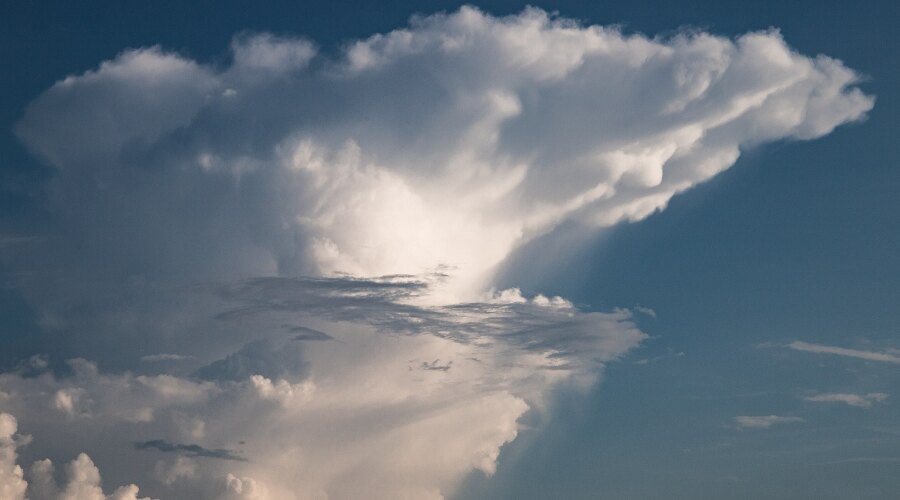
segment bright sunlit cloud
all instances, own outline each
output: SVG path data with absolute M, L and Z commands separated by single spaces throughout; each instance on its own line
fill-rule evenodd
M 237 36 L 227 64 L 197 61 L 159 47 L 130 49 L 94 69 L 59 81 L 30 103 L 15 132 L 34 154 L 56 169 L 46 188 L 46 210 L 55 217 L 58 234 L 0 246 L 5 262 L 18 271 L 16 284 L 48 333 L 79 338 L 54 370 L 42 356 L 0 377 L 0 478 L 10 499 L 31 498 L 105 498 L 100 484 L 127 484 L 108 498 L 162 497 L 271 499 L 444 498 L 471 472 L 494 473 L 502 446 L 517 438 L 529 413 L 540 414 L 560 389 L 584 390 L 601 380 L 604 366 L 626 355 L 646 338 L 627 309 L 596 312 L 561 298 L 494 288 L 493 272 L 515 249 L 567 222 L 589 231 L 643 218 L 665 207 L 671 198 L 732 166 L 744 149 L 771 141 L 816 138 L 845 123 L 862 119 L 875 102 L 856 88 L 857 74 L 835 59 L 795 53 L 774 29 L 730 39 L 696 31 L 655 39 L 553 16 L 537 8 L 499 19 L 467 6 L 454 13 L 414 18 L 409 27 L 349 43 L 334 55 L 319 54 L 311 41 L 260 33 Z M 54 483 L 51 461 L 37 461 L 27 472 L 15 463 L 24 449 L 30 458 L 65 457 L 68 483 Z M 772 415 L 735 417 L 739 428 L 764 428 L 801 419 Z M 833 349 L 795 341 L 792 349 L 850 355 Z

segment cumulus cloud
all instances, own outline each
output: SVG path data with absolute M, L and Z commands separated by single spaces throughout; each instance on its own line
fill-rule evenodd
M 472 470 L 493 473 L 502 446 L 517 437 L 524 413 L 541 410 L 560 387 L 586 388 L 600 380 L 605 364 L 621 358 L 644 339 L 627 310 L 589 311 L 561 298 L 491 288 L 493 270 L 517 248 L 567 221 L 595 229 L 648 217 L 676 195 L 730 167 L 744 149 L 769 141 L 818 138 L 841 124 L 862 119 L 874 101 L 854 86 L 858 76 L 837 60 L 796 54 L 775 30 L 747 34 L 732 40 L 696 31 L 655 39 L 556 17 L 534 8 L 501 19 L 467 6 L 454 13 L 415 18 L 406 28 L 349 43 L 333 56 L 319 54 L 312 41 L 245 32 L 232 41 L 230 63 L 209 64 L 155 47 L 129 50 L 89 71 L 60 80 L 30 104 L 15 131 L 32 152 L 56 169 L 44 192 L 55 233 L 27 245 L 0 245 L 4 263 L 17 270 L 15 287 L 44 320 L 45 334 L 79 339 L 61 350 L 69 365 L 53 372 L 46 364 L 0 375 L 5 408 L 53 439 L 35 441 L 37 451 L 76 456 L 69 483 L 102 496 L 97 469 L 82 449 L 98 459 L 123 456 L 130 467 L 105 467 L 119 484 L 134 480 L 182 498 L 442 498 Z M 56 492 L 49 463 L 37 462 L 33 486 Z M 796 417 L 736 417 L 759 428 Z M 191 462 L 171 463 L 158 461 L 160 452 L 189 453 Z M 218 461 L 209 450 L 247 459 Z M 126 487 L 113 495 L 135 497 L 137 488 Z
M 900 364 L 900 356 L 889 352 L 883 352 L 860 350 L 828 345 L 809 343 L 801 341 L 796 341 L 788 344 L 788 347 L 795 350 L 819 354 L 827 354 L 888 363 Z
M 109 495 L 104 494 L 101 484 L 101 478 L 99 470 L 87 454 L 81 453 L 65 466 L 66 480 L 64 485 L 58 487 L 53 476 L 54 470 L 52 462 L 46 459 L 37 462 L 31 467 L 32 480 L 36 486 L 29 489 L 30 498 L 34 500 L 152 500 L 148 497 L 138 498 L 139 488 L 133 484 L 119 487 Z
M 19 500 L 25 498 L 26 483 L 23 471 L 16 461 L 17 456 L 16 451 L 18 445 L 16 441 L 17 421 L 14 416 L 4 413 L 0 413 L 0 498 L 11 500 Z
M 889 395 L 885 393 L 854 394 L 850 393 L 824 393 L 805 397 L 804 400 L 814 402 L 830 402 L 843 403 L 851 406 L 868 409 L 874 405 L 886 401 Z
M 57 485 L 54 475 L 54 467 L 51 461 L 47 459 L 36 461 L 30 469 L 31 485 L 25 480 L 23 469 L 16 462 L 16 450 L 20 443 L 27 440 L 17 434 L 17 418 L 7 413 L 0 413 L 0 497 L 4 500 L 25 500 L 29 498 L 33 500 L 138 500 L 137 494 L 140 488 L 133 484 L 118 488 L 108 496 L 103 493 L 99 471 L 87 454 L 82 453 L 65 466 L 66 481 L 61 487 Z M 148 497 L 139 500 L 152 500 Z
M 803 418 L 792 416 L 765 415 L 761 416 L 737 416 L 733 418 L 733 420 L 737 427 L 741 429 L 753 428 L 766 429 L 776 425 L 803 422 Z

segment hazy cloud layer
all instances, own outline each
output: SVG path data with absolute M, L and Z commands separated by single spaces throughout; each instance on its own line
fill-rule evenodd
M 117 484 L 136 482 L 153 496 L 188 498 L 442 498 L 471 471 L 493 472 L 502 445 L 516 438 L 527 410 L 540 410 L 560 386 L 584 388 L 600 379 L 604 364 L 622 357 L 644 339 L 627 310 L 591 312 L 560 298 L 491 289 L 491 273 L 516 247 L 569 220 L 591 229 L 639 219 L 665 207 L 671 197 L 731 166 L 743 149 L 771 140 L 817 138 L 843 123 L 863 118 L 874 102 L 853 86 L 858 76 L 836 60 L 794 53 L 775 31 L 753 33 L 731 40 L 695 31 L 657 40 L 553 17 L 535 8 L 500 19 L 466 7 L 456 13 L 416 18 L 408 28 L 349 43 L 334 56 L 320 55 L 311 41 L 263 34 L 238 36 L 231 44 L 231 62 L 216 66 L 155 47 L 129 50 L 95 69 L 59 81 L 30 104 L 16 132 L 33 152 L 56 169 L 43 200 L 55 223 L 38 239 L 24 234 L 0 249 L 5 265 L 16 271 L 14 285 L 35 311 L 55 358 L 39 357 L 0 377 L 0 409 L 15 414 L 35 439 L 26 449 L 18 446 L 15 420 L 6 417 L 0 435 L 0 475 L 18 496 L 23 480 L 16 449 L 32 462 L 45 456 L 74 456 L 67 485 L 54 484 L 49 462 L 35 462 L 29 488 L 50 499 L 82 487 L 74 498 L 104 498 L 92 457 Z M 743 427 L 766 427 L 793 417 L 762 416 L 735 419 Z M 114 491 L 114 498 L 136 498 L 137 486 Z M 247 459 L 217 460 L 203 450 Z

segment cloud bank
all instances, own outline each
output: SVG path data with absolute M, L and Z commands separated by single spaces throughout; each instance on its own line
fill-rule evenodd
M 46 361 L 0 375 L 0 408 L 18 417 L 36 438 L 25 450 L 30 457 L 77 456 L 71 469 L 100 499 L 99 474 L 86 450 L 118 484 L 133 483 L 161 498 L 442 498 L 472 471 L 493 472 L 502 445 L 516 438 L 528 410 L 541 411 L 559 387 L 588 387 L 600 379 L 604 365 L 626 354 L 644 339 L 628 311 L 594 312 L 561 298 L 492 289 L 492 272 L 514 249 L 568 221 L 593 229 L 644 219 L 681 192 L 732 166 L 743 149 L 773 140 L 818 138 L 841 124 L 862 119 L 874 101 L 853 86 L 859 77 L 837 60 L 794 53 L 776 31 L 750 33 L 732 40 L 696 31 L 655 39 L 556 17 L 534 8 L 500 19 L 466 6 L 455 13 L 414 18 L 407 28 L 348 43 L 333 55 L 322 55 L 310 40 L 247 33 L 234 39 L 228 64 L 209 64 L 155 47 L 128 50 L 95 69 L 61 80 L 30 104 L 15 131 L 32 152 L 57 170 L 46 186 L 46 208 L 55 221 L 40 237 L 0 248 L 5 264 L 17 271 L 15 287 L 34 309 L 63 366 L 48 367 Z M 3 471 L 18 496 L 25 480 L 11 436 L 2 441 Z M 37 461 L 28 488 L 59 492 Z

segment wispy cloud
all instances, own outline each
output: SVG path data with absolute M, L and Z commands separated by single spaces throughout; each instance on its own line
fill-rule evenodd
M 163 452 L 177 453 L 192 457 L 199 457 L 216 458 L 235 461 L 246 461 L 246 459 L 237 454 L 233 451 L 225 449 L 208 449 L 196 444 L 189 444 L 171 443 L 160 439 L 132 443 L 137 450 L 155 450 Z
M 795 350 L 819 354 L 827 354 L 888 363 L 900 364 L 900 355 L 884 352 L 860 350 L 828 345 L 809 343 L 801 341 L 796 341 L 788 344 L 788 347 Z
M 763 415 L 761 416 L 737 416 L 733 418 L 733 420 L 737 427 L 742 429 L 753 428 L 758 428 L 763 429 L 772 427 L 774 425 L 804 422 L 802 418 L 794 416 Z
M 170 361 L 182 361 L 192 359 L 192 356 L 188 356 L 184 355 L 168 353 L 159 353 L 161 354 L 146 355 L 141 357 L 140 361 L 144 363 L 154 363 Z
M 482 300 L 444 305 L 430 305 L 424 300 L 437 287 L 431 275 L 421 276 L 391 276 L 379 278 L 258 278 L 203 288 L 234 306 L 216 315 L 219 320 L 240 321 L 259 315 L 286 315 L 290 317 L 324 317 L 330 320 L 366 324 L 386 334 L 430 335 L 460 343 L 477 345 L 489 340 L 492 345 L 547 355 L 546 367 L 557 367 L 561 365 L 586 367 L 597 361 L 609 361 L 611 352 L 624 353 L 616 345 L 634 345 L 647 337 L 631 324 L 631 313 L 623 309 L 610 313 L 583 312 L 560 297 L 549 299 L 540 295 L 527 299 L 517 288 L 485 295 Z M 605 332 L 614 332 L 617 337 L 607 337 Z
M 804 397 L 803 400 L 814 402 L 826 402 L 843 403 L 848 405 L 867 409 L 872 407 L 874 404 L 886 401 L 889 396 L 887 393 L 876 393 L 861 394 L 843 393 L 825 393 Z

